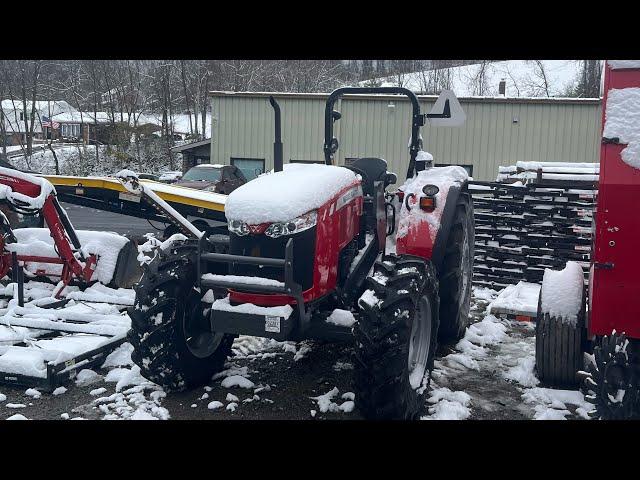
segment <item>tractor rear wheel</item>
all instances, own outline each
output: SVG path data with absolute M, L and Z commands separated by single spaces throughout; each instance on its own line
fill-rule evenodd
M 624 334 L 620 335 L 614 331 L 611 335 L 599 338 L 594 349 L 593 361 L 588 364 L 586 372 L 582 372 L 583 380 L 581 388 L 586 400 L 594 405 L 594 409 L 587 414 L 591 417 L 606 420 L 623 420 L 640 418 L 640 402 L 638 368 L 637 345 L 634 340 L 628 340 Z
M 441 273 L 439 277 L 441 302 L 439 338 L 440 342 L 451 342 L 456 341 L 463 337 L 469 322 L 474 252 L 474 221 L 473 208 L 469 194 L 462 193 L 458 197 L 455 214 L 447 242 Z
M 366 419 L 412 419 L 418 416 L 423 408 L 425 393 L 429 385 L 437 342 L 439 300 L 438 295 L 438 283 L 434 267 L 431 262 L 409 255 L 388 255 L 374 265 L 374 275 L 366 279 L 367 291 L 359 298 L 360 315 L 353 328 L 355 351 L 354 385 L 356 405 Z
M 166 251 L 159 250 L 155 258 L 145 268 L 141 279 L 135 288 L 136 298 L 134 306 L 129 309 L 131 328 L 128 333 L 128 339 L 133 346 L 132 360 L 139 366 L 144 377 L 170 390 L 179 391 L 208 382 L 213 374 L 223 369 L 224 363 L 230 354 L 234 336 L 211 331 L 208 315 L 209 305 L 201 301 L 202 294 L 194 287 L 196 280 L 197 242 L 193 241 L 177 241 Z

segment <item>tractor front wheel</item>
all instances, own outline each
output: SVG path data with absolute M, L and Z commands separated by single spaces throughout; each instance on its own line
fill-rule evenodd
M 166 251 L 159 250 L 153 261 L 146 266 L 141 279 L 136 288 L 136 302 L 129 310 L 132 325 L 127 337 L 133 346 L 132 360 L 139 366 L 144 377 L 172 391 L 180 391 L 208 382 L 214 373 L 222 370 L 225 361 L 230 354 L 234 336 L 211 331 L 208 316 L 209 304 L 202 302 L 202 294 L 194 287 L 196 279 L 197 244 L 190 241 L 177 241 Z
M 367 291 L 359 298 L 360 316 L 353 329 L 355 344 L 355 368 L 354 373 L 356 404 L 365 418 L 374 419 L 412 419 L 418 416 L 423 408 L 425 395 L 429 384 L 437 342 L 439 297 L 437 277 L 433 265 L 418 257 L 388 255 L 374 265 L 374 275 L 367 279 Z

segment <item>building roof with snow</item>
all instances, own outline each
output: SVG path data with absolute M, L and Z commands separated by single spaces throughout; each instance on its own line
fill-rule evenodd
M 42 115 L 48 116 L 49 114 L 54 115 L 66 112 L 73 112 L 77 110 L 64 100 L 41 100 L 35 102 L 35 109 Z M 2 109 L 6 111 L 12 110 L 21 111 L 23 110 L 23 104 L 22 99 L 3 99 L 1 102 Z M 26 110 L 30 111 L 32 107 L 32 101 L 26 101 Z

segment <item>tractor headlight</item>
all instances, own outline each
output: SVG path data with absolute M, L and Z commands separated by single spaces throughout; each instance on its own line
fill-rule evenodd
M 294 219 L 284 222 L 280 222 L 272 223 L 265 231 L 265 235 L 266 235 L 272 238 L 277 238 L 286 235 L 290 235 L 307 230 L 315 226 L 317 222 L 317 210 L 314 210 Z
M 248 226 L 246 223 L 239 220 L 230 220 L 228 223 L 228 230 L 236 235 L 241 236 L 247 235 L 250 231 Z

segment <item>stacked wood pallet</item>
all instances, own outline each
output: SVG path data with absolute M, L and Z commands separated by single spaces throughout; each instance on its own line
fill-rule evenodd
M 519 162 L 514 166 L 501 168 L 496 182 L 472 182 L 469 187 L 473 197 L 475 214 L 475 257 L 473 282 L 478 285 L 499 288 L 522 281 L 541 283 L 545 268 L 562 268 L 567 260 L 578 261 L 587 274 L 590 259 L 592 223 L 596 205 L 599 165 L 586 163 L 528 162 Z

